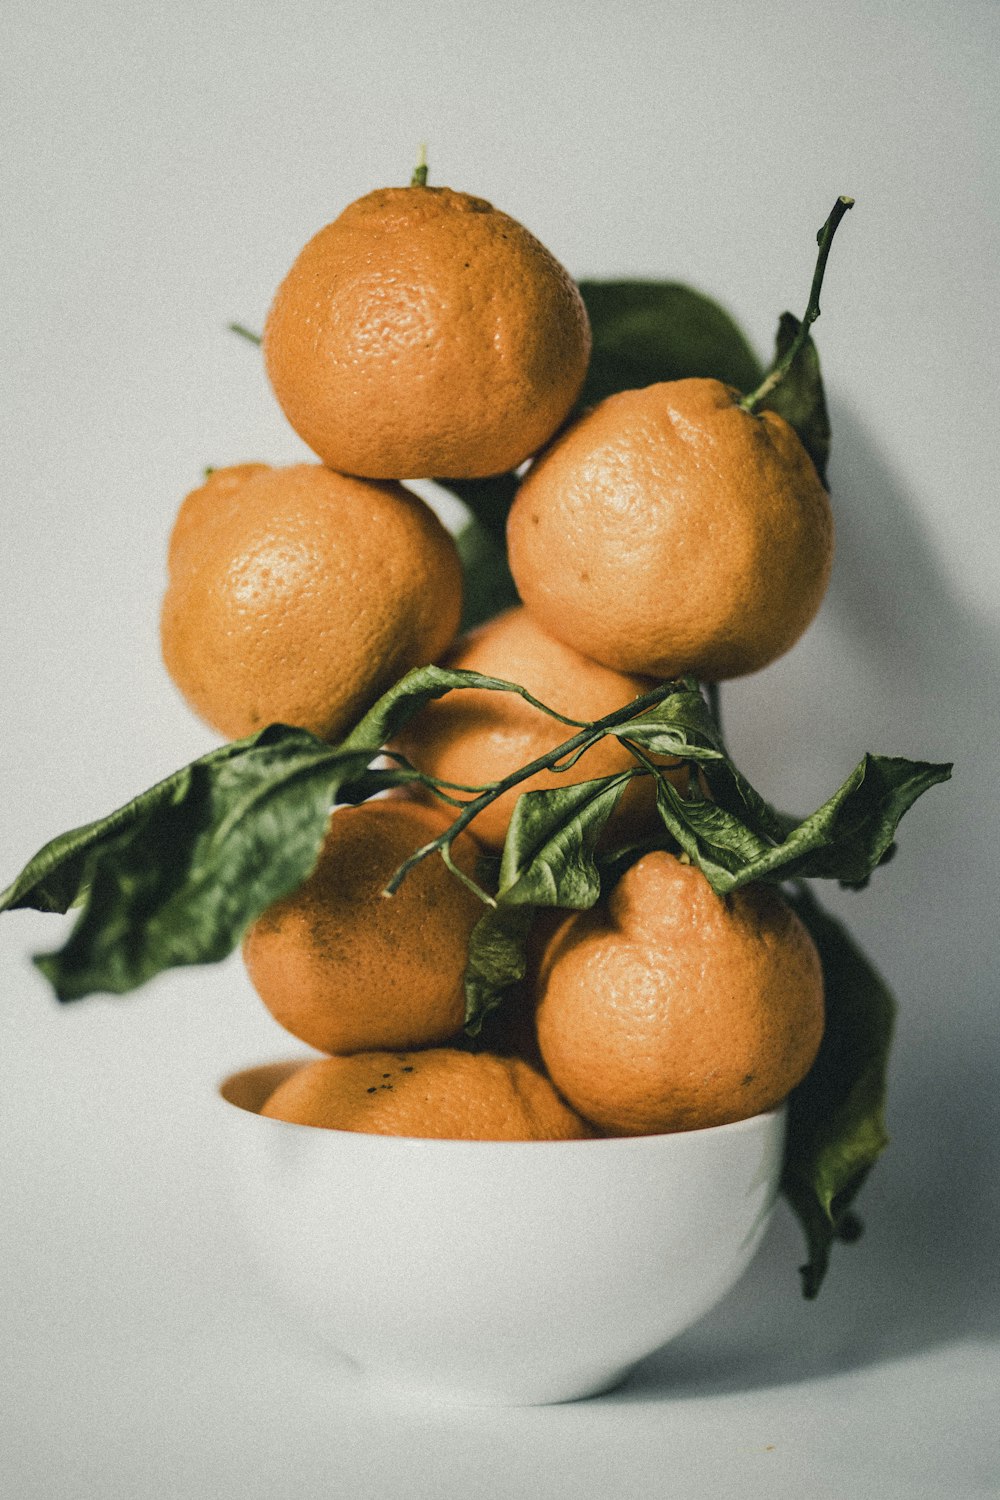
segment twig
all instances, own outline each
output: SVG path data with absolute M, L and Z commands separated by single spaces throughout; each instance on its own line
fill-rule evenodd
M 740 404 L 743 410 L 752 413 L 762 404 L 785 376 L 806 343 L 811 326 L 821 316 L 819 299 L 830 249 L 838 226 L 847 211 L 854 206 L 854 198 L 840 196 L 817 236 L 819 250 L 807 307 L 796 336 L 782 357 L 775 364 L 755 391 L 744 397 Z
M 430 854 L 444 851 L 484 808 L 506 792 L 543 770 L 560 769 L 559 763 L 565 760 L 571 766 L 587 748 L 612 730 L 636 717 L 646 709 L 682 690 L 682 684 L 666 682 L 616 711 L 590 724 L 552 750 L 540 756 L 486 788 L 464 807 L 463 811 L 441 835 L 417 850 L 397 869 L 383 892 L 388 897 L 397 891 L 411 869 Z

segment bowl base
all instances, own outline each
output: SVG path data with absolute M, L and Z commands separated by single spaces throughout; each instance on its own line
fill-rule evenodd
M 449 1384 L 440 1379 L 422 1379 L 419 1375 L 387 1374 L 380 1371 L 354 1370 L 349 1377 L 377 1397 L 403 1406 L 432 1405 L 473 1408 L 521 1408 L 570 1403 L 604 1395 L 616 1389 L 626 1381 L 636 1367 L 634 1362 L 622 1368 L 569 1381 L 565 1377 L 531 1382 L 513 1379 L 509 1382 Z

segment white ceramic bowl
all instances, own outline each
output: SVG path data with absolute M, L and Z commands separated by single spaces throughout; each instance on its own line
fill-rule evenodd
M 333 1131 L 272 1120 L 257 1113 L 270 1092 L 300 1062 L 252 1068 L 232 1075 L 221 1084 L 221 1117 L 235 1166 L 237 1196 L 247 1231 L 271 1278 L 361 1375 L 377 1383 L 467 1404 L 531 1405 L 576 1399 L 612 1388 L 641 1360 L 708 1311 L 734 1284 L 754 1254 L 771 1214 L 779 1181 L 785 1116 L 782 1109 L 734 1124 L 672 1135 L 561 1142 L 469 1142 L 402 1138 Z

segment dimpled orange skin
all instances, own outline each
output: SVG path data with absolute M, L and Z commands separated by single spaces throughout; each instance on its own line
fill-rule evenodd
M 429 507 L 399 485 L 346 478 L 316 463 L 280 468 L 252 464 L 217 470 L 182 503 L 170 542 L 168 583 L 161 612 L 161 643 L 166 668 L 192 709 L 223 736 L 238 739 L 274 721 L 305 728 L 325 739 L 335 740 L 400 676 L 446 651 L 459 625 L 462 594 L 461 565 L 453 541 Z
M 264 1116 L 299 1124 L 376 1134 L 444 1139 L 508 1141 L 571 1140 L 591 1137 L 593 1131 L 561 1100 L 549 1081 L 523 1060 L 443 1048 L 409 1052 L 381 1050 L 319 1060 L 300 1069 L 278 1087 L 260 1111 Z
M 421 770 L 446 781 L 472 787 L 499 779 L 558 746 L 576 732 L 574 727 L 553 719 L 515 694 L 483 689 L 460 689 L 428 704 L 402 731 L 397 747 Z M 543 631 L 525 609 L 516 607 L 498 616 L 459 641 L 445 664 L 518 683 L 556 711 L 585 723 L 612 713 L 655 686 L 652 681 L 606 669 Z M 501 849 L 517 797 L 523 792 L 553 788 L 633 769 L 638 763 L 618 739 L 607 735 L 565 772 L 541 771 L 491 802 L 469 825 L 477 838 L 487 849 Z M 626 790 L 618 811 L 631 821 L 653 815 L 652 781 L 637 777 Z
M 823 988 L 819 957 L 804 926 L 775 890 L 762 886 L 745 888 L 724 899 L 714 894 L 702 873 L 661 850 L 644 856 L 622 877 L 606 904 L 570 917 L 557 931 L 542 960 L 536 1021 L 541 1055 L 556 1087 L 584 1117 L 611 1135 L 648 1134 L 713 1126 L 749 1117 L 777 1106 L 809 1070 L 820 1044 L 824 1024 Z
M 485 907 L 434 854 L 413 868 L 392 898 L 381 895 L 391 877 L 411 853 L 440 834 L 453 819 L 439 809 L 398 799 L 382 799 L 335 811 L 317 867 L 301 888 L 269 908 L 247 932 L 242 953 L 252 984 L 275 1019 L 291 1033 L 322 1052 L 345 1053 L 384 1047 L 427 1046 L 454 1038 L 464 1025 L 465 1005 L 463 983 L 470 933 Z M 456 865 L 467 875 L 473 876 L 478 852 L 472 837 L 460 834 L 451 848 Z
M 508 517 L 509 562 L 521 599 L 543 627 L 610 668 L 667 678 L 689 673 L 711 682 L 760 670 L 791 648 L 814 618 L 826 590 L 834 551 L 830 503 L 817 471 L 793 429 L 772 411 L 750 414 L 739 409 L 739 393 L 715 380 L 695 378 L 659 384 L 610 396 L 572 425 L 528 471 Z
M 277 399 L 291 425 L 324 462 L 344 472 L 378 478 L 481 477 L 513 469 L 542 446 L 563 422 L 581 389 L 590 354 L 590 328 L 582 298 L 568 273 L 527 229 L 483 200 L 441 186 L 380 189 L 354 202 L 307 243 L 277 291 L 264 328 L 265 366 Z
M 189 564 L 197 565 L 203 527 L 208 523 L 219 524 L 223 514 L 239 508 L 241 494 L 248 481 L 273 471 L 269 465 L 251 462 L 206 471 L 204 482 L 185 497 L 174 521 L 168 544 L 168 574 Z

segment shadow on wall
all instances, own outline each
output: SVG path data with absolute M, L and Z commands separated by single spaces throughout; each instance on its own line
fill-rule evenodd
M 968 744 L 985 744 L 986 717 L 995 725 L 1000 719 L 1000 630 L 965 607 L 936 558 L 931 538 L 925 533 L 911 503 L 856 412 L 835 409 L 834 505 L 838 524 L 838 558 L 831 587 L 830 606 L 848 634 L 878 670 L 891 699 L 905 703 L 909 720 L 922 704 L 930 734 L 943 711 L 951 716 L 948 732 Z M 962 495 L 953 498 L 955 530 L 970 548 L 976 546 L 974 528 L 962 514 Z
M 900 847 L 934 852 L 907 876 L 926 888 L 929 912 L 961 895 L 962 948 L 975 948 L 971 932 L 993 945 L 997 904 L 992 886 L 996 861 L 989 803 L 1000 772 L 1000 627 L 966 607 L 942 569 L 913 506 L 856 413 L 834 407 L 833 503 L 837 524 L 837 554 L 831 584 L 819 621 L 787 657 L 763 674 L 723 687 L 723 712 L 727 727 L 746 742 L 736 752 L 763 790 L 780 801 L 783 785 L 795 786 L 791 808 L 803 813 L 802 796 L 828 795 L 866 749 L 956 764 L 952 783 L 931 790 L 903 824 Z M 883 884 L 891 906 L 895 871 Z M 972 527 L 965 522 L 968 546 L 975 546 Z M 956 530 L 964 527 L 956 499 Z
M 859 1201 L 867 1232 L 856 1247 L 836 1247 L 830 1275 L 815 1304 L 799 1298 L 795 1268 L 803 1254 L 798 1226 L 783 1208 L 749 1274 L 717 1310 L 642 1366 L 614 1400 L 676 1399 L 805 1381 L 914 1355 L 962 1339 L 1000 1334 L 995 1244 L 1000 1156 L 994 1103 L 1000 1088 L 994 1015 L 997 917 L 994 788 L 1000 780 L 1000 654 L 996 627 L 967 609 L 939 565 L 913 506 L 856 412 L 835 409 L 834 505 L 838 524 L 838 557 L 818 637 L 769 682 L 725 689 L 724 712 L 738 730 L 743 711 L 755 716 L 749 734 L 752 756 L 781 782 L 821 735 L 862 748 L 956 762 L 953 782 L 932 790 L 903 824 L 900 860 L 873 879 L 870 895 L 820 890 L 878 961 L 900 1001 L 899 1040 L 890 1090 L 891 1146 Z M 976 545 L 955 497 L 956 525 Z
M 907 925 L 894 935 L 893 949 L 908 949 L 919 961 L 918 973 L 934 977 L 941 990 L 986 1001 L 989 962 L 996 952 L 996 819 L 989 814 L 1000 773 L 1000 629 L 965 605 L 942 568 L 911 504 L 857 416 L 845 410 L 834 414 L 838 436 L 835 503 L 839 529 L 838 556 L 828 604 L 829 618 L 846 648 L 851 672 L 866 677 L 867 700 L 879 722 L 876 732 L 890 752 L 956 763 L 952 782 L 932 790 L 911 815 L 921 857 L 919 870 L 910 862 L 898 889 L 907 909 L 890 910 L 896 891 L 892 868 L 886 874 L 887 918 Z M 961 516 L 961 497 L 955 497 L 956 529 L 974 547 L 974 528 Z M 908 849 L 909 824 L 903 824 L 900 843 Z

